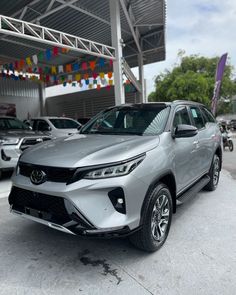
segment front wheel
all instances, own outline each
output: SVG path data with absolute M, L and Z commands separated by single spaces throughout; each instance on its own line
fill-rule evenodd
M 164 244 L 169 232 L 170 227 L 172 218 L 173 207 L 171 194 L 168 188 L 165 184 L 159 183 L 148 195 L 144 205 L 143 212 L 143 224 L 141 230 L 133 234 L 130 238 L 131 243 L 138 248 L 148 252 L 153 252 L 157 250 Z
M 214 191 L 216 188 L 218 184 L 220 175 L 220 159 L 218 155 L 216 153 L 213 158 L 213 159 L 210 170 L 208 176 L 209 174 L 210 179 L 209 183 L 204 187 L 204 189 L 210 191 Z
M 229 149 L 232 153 L 234 146 L 233 145 L 233 141 L 231 139 L 228 143 Z

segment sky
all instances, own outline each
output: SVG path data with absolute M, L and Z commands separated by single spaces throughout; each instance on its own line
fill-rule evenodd
M 155 76 L 167 69 L 171 69 L 178 62 L 177 55 L 179 49 L 184 50 L 186 55 L 198 54 L 208 57 L 221 56 L 223 53 L 228 52 L 230 63 L 236 68 L 236 0 L 211 0 L 167 0 L 166 25 L 166 60 L 144 66 L 144 74 L 147 84 L 147 95 L 154 90 L 154 84 Z M 133 71 L 138 78 L 138 71 L 136 67 Z
M 166 36 L 166 60 L 164 61 L 144 66 L 144 75 L 147 82 L 147 94 L 154 90 L 154 82 L 155 76 L 167 69 L 171 70 L 178 60 L 177 55 L 179 49 L 184 50 L 186 56 L 194 54 L 197 54 L 208 57 L 221 56 L 223 53 L 228 52 L 229 62 L 236 68 L 236 0 L 226 0 L 222 1 L 216 0 L 167 0 Z M 137 69 L 135 69 L 134 73 L 138 73 Z

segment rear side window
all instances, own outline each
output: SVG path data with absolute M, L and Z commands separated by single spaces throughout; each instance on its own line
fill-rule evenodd
M 46 121 L 40 120 L 38 122 L 38 131 L 48 131 L 49 129 L 49 125 Z
M 200 109 L 197 107 L 191 106 L 193 107 L 190 107 L 191 114 L 195 125 L 198 129 L 201 129 L 205 127 L 205 125 Z
M 182 124 L 188 125 L 191 125 L 191 123 L 188 112 L 186 107 L 183 106 L 183 107 L 177 109 L 177 110 L 174 117 L 173 126 L 174 128 L 178 127 L 176 126 Z
M 72 129 L 70 128 L 74 129 L 78 128 L 79 125 L 80 124 L 75 121 L 68 119 L 63 119 L 60 118 L 56 119 L 50 119 L 50 121 L 54 126 L 55 128 L 60 129 Z
M 215 123 L 215 120 L 213 116 L 210 111 L 205 108 L 201 108 L 201 110 L 203 114 L 203 116 L 206 122 Z

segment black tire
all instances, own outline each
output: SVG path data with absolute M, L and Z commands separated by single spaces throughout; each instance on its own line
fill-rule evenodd
M 210 170 L 208 176 L 209 174 L 210 179 L 209 183 L 204 187 L 205 190 L 210 191 L 214 191 L 217 187 L 219 181 L 220 173 L 220 159 L 218 155 L 216 153 L 213 158 L 213 159 Z
M 230 140 L 228 144 L 230 152 L 231 151 L 232 152 L 234 148 L 233 144 L 234 143 Z
M 143 221 L 142 228 L 129 237 L 132 244 L 136 247 L 142 250 L 149 252 L 153 252 L 159 249 L 165 242 L 168 235 L 172 219 L 173 207 L 171 194 L 168 188 L 165 184 L 159 183 L 148 195 L 145 202 L 143 210 Z M 162 200 L 164 205 L 159 207 Z M 153 237 L 159 234 L 159 241 L 158 237 Z M 162 232 L 160 228 L 164 230 Z

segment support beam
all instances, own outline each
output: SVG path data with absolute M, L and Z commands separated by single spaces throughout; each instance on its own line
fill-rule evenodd
M 90 11 L 86 10 L 83 8 L 79 6 L 77 6 L 74 4 L 68 4 L 67 6 L 84 14 L 89 16 L 102 22 L 110 26 L 111 26 L 111 22 L 109 22 L 109 21 L 102 18 L 101 16 L 97 15 L 94 13 Z M 56 0 L 57 2 L 62 4 L 66 4 L 67 2 L 63 0 Z M 122 29 L 122 31 L 130 35 L 132 34 L 129 31 Z
M 115 104 L 117 105 L 126 103 L 125 102 L 125 96 L 123 83 L 122 70 L 122 66 L 123 50 L 121 32 L 120 10 L 120 8 L 119 1 L 113 0 L 109 0 L 110 10 L 111 28 L 112 42 L 112 46 L 115 47 L 116 53 L 116 59 L 113 63 L 114 78 L 115 84 Z
M 34 41 L 39 42 L 53 46 L 59 46 L 57 47 L 67 48 L 74 51 L 95 56 L 102 57 L 108 59 L 115 60 L 115 48 L 79 37 L 41 26 L 15 19 L 0 15 L 0 33 L 14 36 Z
M 123 71 L 126 76 L 131 82 L 138 92 L 140 93 L 142 92 L 142 88 L 140 83 L 136 78 L 129 66 L 127 62 L 123 59 L 122 63 L 123 67 Z
M 144 74 L 143 58 L 143 54 L 141 53 L 140 52 L 138 56 L 139 70 L 139 81 L 141 84 L 141 88 L 140 99 L 142 103 L 146 102 L 145 91 Z
M 42 116 L 46 115 L 45 110 L 45 102 L 46 100 L 45 87 L 44 83 L 39 83 L 38 88 L 39 92 L 40 106 L 40 116 Z
M 138 28 L 137 27 L 135 32 L 133 22 L 131 19 L 130 14 L 127 9 L 125 3 L 125 1 L 124 0 L 120 0 L 120 3 L 124 13 L 129 26 L 134 39 L 134 40 L 140 54 L 142 52 L 140 44 L 140 40 L 139 39 L 140 37 L 138 32 Z
M 55 2 L 55 0 L 51 0 L 45 12 L 46 12 L 50 11 L 52 7 Z
M 79 1 L 77 0 L 71 0 L 67 2 L 66 2 L 63 4 L 55 8 L 50 10 L 50 9 L 48 10 L 44 13 L 38 17 L 30 21 L 32 23 L 36 22 L 34 21 L 39 21 L 44 18 L 61 10 L 68 6 L 73 4 Z
M 136 27 L 150 27 L 159 26 L 163 26 L 163 24 L 159 23 L 147 23 L 145 24 L 137 24 L 133 26 Z

